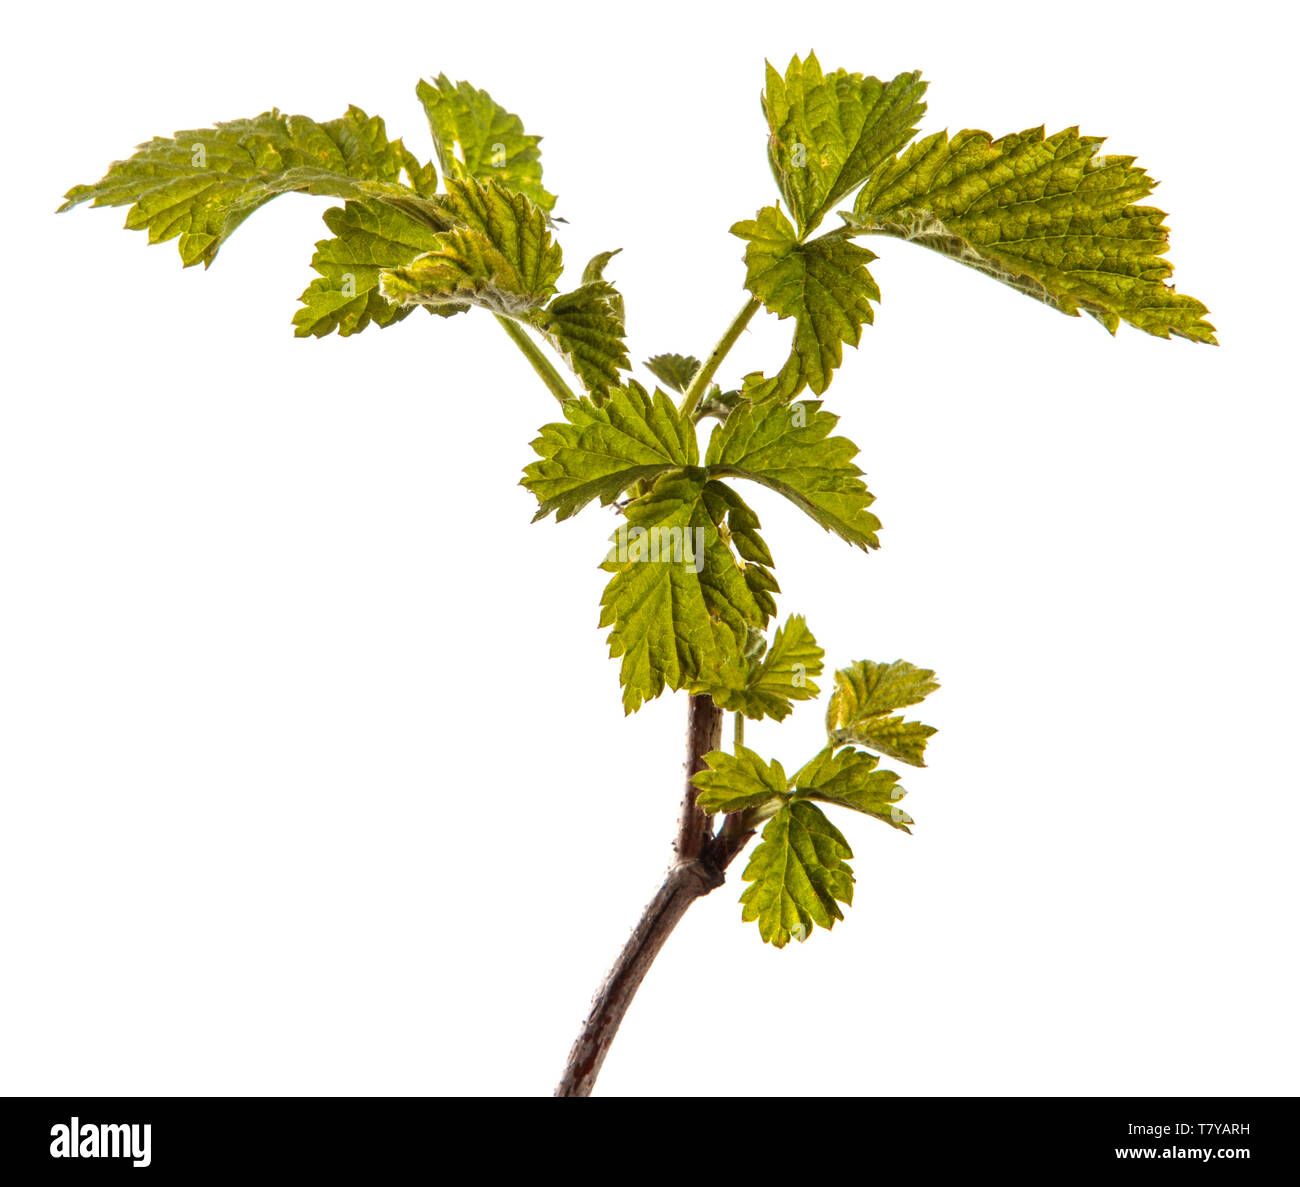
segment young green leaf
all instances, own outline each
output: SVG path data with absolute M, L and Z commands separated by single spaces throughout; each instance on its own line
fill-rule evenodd
M 742 572 L 750 591 L 763 613 L 765 621 L 776 614 L 776 605 L 772 595 L 779 592 L 779 586 L 770 569 L 774 562 L 766 543 L 759 534 L 761 524 L 757 515 L 733 488 L 719 481 L 710 481 L 703 487 L 702 498 L 711 520 L 717 526 L 724 541 L 729 544 L 743 561 Z
M 877 257 L 840 235 L 823 236 L 806 243 L 800 241 L 794 227 L 780 210 L 771 206 L 761 209 L 755 219 L 735 223 L 730 232 L 745 240 L 746 288 L 779 318 L 795 317 L 792 353 L 783 371 L 780 396 L 788 400 L 806 385 L 820 395 L 830 383 L 832 373 L 842 362 L 842 344 L 859 345 L 862 326 L 873 321 L 872 301 L 880 300 L 880 292 L 866 265 Z
M 439 246 L 403 266 L 381 271 L 380 286 L 383 297 L 397 305 L 420 304 L 436 306 L 476 304 L 503 315 L 521 318 L 553 297 L 562 267 L 561 247 L 553 241 L 545 212 L 520 192 L 507 189 L 497 183 L 450 179 L 447 183 L 446 209 L 457 225 L 438 235 Z
M 832 748 L 856 744 L 915 766 L 924 766 L 924 751 L 929 738 L 937 731 L 932 727 L 891 715 L 893 710 L 916 704 L 939 688 L 932 670 L 922 669 L 901 660 L 888 664 L 860 661 L 835 673 L 835 687 L 826 714 L 826 729 Z
M 582 279 L 584 284 L 593 283 L 604 279 L 604 269 L 612 258 L 621 252 L 621 247 L 596 254 L 590 259 L 584 269 Z
M 704 463 L 716 476 L 732 476 L 753 480 L 785 496 L 830 532 L 863 549 L 878 547 L 879 520 L 866 509 L 875 501 L 860 477 L 863 472 L 852 462 L 859 450 L 848 438 L 830 435 L 839 418 L 821 410 L 821 401 L 805 401 L 788 404 L 737 405 L 724 423 L 713 430 Z
M 743 399 L 755 404 L 762 404 L 768 402 L 788 403 L 805 387 L 806 383 L 798 354 L 792 352 L 775 375 L 768 378 L 762 371 L 748 373 L 743 378 L 740 394 Z
M 741 877 L 750 884 L 741 895 L 743 921 L 757 921 L 762 939 L 781 949 L 793 937 L 805 940 L 814 924 L 828 929 L 844 917 L 838 903 L 852 903 L 854 877 L 845 859 L 854 856 L 845 839 L 815 804 L 801 799 L 784 803 L 765 826 L 761 840 Z
M 899 75 L 887 84 L 876 78 L 839 70 L 824 75 L 814 53 L 805 60 L 793 56 L 783 77 L 768 63 L 763 105 L 770 129 L 768 156 L 774 177 L 803 235 L 814 228 L 836 203 L 860 185 L 881 162 L 891 157 L 912 139 L 926 106 L 922 100 L 926 87 L 917 71 Z
M 443 73 L 432 83 L 422 80 L 417 86 L 417 94 L 427 114 L 442 172 L 446 178 L 495 180 L 506 187 L 526 194 L 534 203 L 549 213 L 557 199 L 541 186 L 540 137 L 527 135 L 521 119 L 496 103 L 486 91 L 478 90 L 466 82 L 452 83 Z
M 925 245 L 1072 316 L 1085 310 L 1114 333 L 1122 320 L 1159 337 L 1177 336 L 1214 344 L 1214 328 L 1203 318 L 1207 307 L 1168 284 L 1173 266 L 1163 258 L 1169 244 L 1162 210 L 1135 204 L 1150 193 L 1154 184 L 1130 157 L 1098 155 L 1103 138 L 1080 136 L 1075 127 L 1046 138 L 1042 127 L 994 140 L 986 132 L 939 133 L 919 141 L 874 175 L 844 218 L 853 232 L 889 235 Z
M 710 514 L 705 496 L 708 476 L 697 468 L 661 476 L 648 494 L 633 500 L 625 510 L 627 522 L 614 534 L 615 543 L 602 567 L 613 575 L 602 596 L 601 627 L 612 627 L 609 637 L 610 655 L 623 660 L 620 671 L 625 712 L 632 713 L 666 688 L 679 689 L 697 684 L 703 675 L 720 669 L 725 657 L 718 652 L 725 629 L 741 647 L 751 625 L 764 628 L 768 615 Z
M 712 751 L 704 757 L 709 768 L 696 773 L 691 779 L 699 792 L 697 803 L 705 813 L 731 813 L 762 805 L 776 798 L 788 798 L 788 781 L 781 764 L 775 759 L 769 764 L 753 751 L 741 745 L 737 747 L 735 755 L 720 751 Z
M 558 521 L 570 517 L 597 497 L 607 506 L 635 483 L 698 464 L 698 445 L 693 427 L 680 417 L 673 402 L 660 390 L 652 397 L 637 382 L 629 380 L 626 387 L 614 389 L 602 406 L 584 398 L 564 403 L 565 422 L 546 424 L 532 446 L 541 459 L 527 466 L 521 483 L 540 501 L 535 520 L 554 512 Z
M 742 394 L 736 390 L 722 391 L 718 384 L 713 384 L 695 411 L 693 418 L 697 423 L 709 417 L 714 417 L 724 423 L 730 413 L 742 400 Z
M 603 280 L 592 280 L 571 292 L 557 296 L 543 309 L 536 310 L 529 319 L 564 358 L 590 394 L 598 400 L 603 399 L 610 388 L 618 383 L 620 371 L 629 369 L 630 363 L 624 340 L 623 299 L 612 284 Z
M 913 819 L 897 805 L 906 793 L 898 783 L 898 774 L 876 769 L 880 760 L 876 756 L 850 748 L 837 751 L 827 746 L 790 779 L 791 787 L 796 796 L 841 805 L 876 818 L 909 834 Z
M 718 706 L 756 720 L 766 716 L 781 721 L 793 711 L 793 702 L 817 698 L 820 692 L 812 678 L 822 673 L 824 652 L 817 644 L 802 615 L 792 615 L 776 632 L 770 648 L 760 655 L 734 655 L 713 678 L 714 682 L 699 690 L 709 692 Z
M 667 386 L 681 394 L 685 393 L 691 380 L 702 364 L 694 356 L 665 353 L 651 357 L 644 364 L 653 375 Z
M 414 258 L 439 247 L 438 231 L 426 220 L 388 203 L 352 201 L 324 212 L 324 220 L 335 237 L 318 242 L 311 266 L 321 275 L 309 285 L 300 298 L 302 307 L 293 316 L 296 337 L 323 336 L 336 330 L 344 337 L 361 331 L 372 322 L 382 327 L 404 319 L 415 306 L 396 306 L 384 300 L 379 291 L 380 271 L 410 263 Z M 447 314 L 462 311 L 467 305 L 427 307 L 430 311 Z
M 60 212 L 90 200 L 94 206 L 130 206 L 126 227 L 147 230 L 150 244 L 177 238 L 183 265 L 210 264 L 224 241 L 248 215 L 278 194 L 293 191 L 347 198 L 392 199 L 415 210 L 433 191 L 437 180 L 431 166 L 421 166 L 399 141 L 388 141 L 383 121 L 352 106 L 343 117 L 322 123 L 297 115 L 286 116 L 274 109 L 251 119 L 233 121 L 149 141 L 126 160 L 113 163 L 102 181 L 70 189 Z

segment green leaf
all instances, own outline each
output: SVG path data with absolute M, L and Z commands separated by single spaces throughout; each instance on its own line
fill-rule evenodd
M 742 400 L 741 392 L 734 390 L 723 392 L 717 384 L 713 384 L 697 408 L 693 418 L 697 423 L 708 417 L 714 417 L 724 423 L 730 413 Z
M 787 403 L 806 386 L 798 355 L 792 352 L 776 375 L 768 377 L 761 372 L 751 372 L 743 377 L 741 395 L 743 399 L 755 404 L 760 404 L 771 401 Z
M 737 655 L 717 674 L 717 683 L 706 688 L 720 708 L 757 720 L 766 716 L 781 721 L 793 711 L 793 702 L 816 698 L 821 692 L 812 679 L 823 671 L 823 655 L 802 615 L 793 615 L 776 631 L 771 647 L 760 655 Z
M 446 178 L 495 180 L 507 188 L 524 193 L 537 205 L 549 213 L 557 199 L 541 186 L 540 137 L 525 134 L 522 120 L 496 103 L 489 94 L 462 81 L 454 84 L 442 73 L 433 83 L 422 80 L 416 90 L 427 114 L 443 174 Z
M 625 711 L 631 713 L 667 688 L 678 689 L 698 683 L 704 674 L 717 671 L 726 659 L 719 648 L 743 645 L 750 626 L 765 627 L 768 615 L 708 510 L 717 499 L 704 471 L 695 467 L 659 477 L 651 491 L 627 504 L 626 521 L 613 536 L 615 543 L 602 567 L 614 574 L 603 593 L 600 627 L 610 627 L 610 656 L 623 658 L 620 674 Z
M 151 140 L 125 160 L 113 163 L 100 183 L 76 186 L 67 193 L 61 212 L 89 200 L 96 206 L 130 206 L 126 227 L 147 230 L 150 244 L 178 238 L 183 265 L 210 264 L 224 241 L 248 215 L 280 193 L 294 191 L 348 198 L 390 199 L 416 210 L 437 182 L 431 166 L 421 166 L 399 141 L 388 141 L 383 121 L 351 106 L 343 117 L 323 123 L 272 109 L 252 119 L 234 121 Z
M 805 61 L 792 57 L 784 78 L 768 63 L 763 105 L 770 129 L 768 156 L 774 177 L 803 234 L 814 228 L 836 203 L 859 186 L 880 163 L 891 157 L 911 140 L 927 106 L 921 101 L 927 86 L 916 72 L 901 74 L 888 83 L 840 69 L 825 75 L 812 52 Z
M 762 611 L 764 623 L 777 612 L 773 595 L 780 589 L 770 569 L 774 562 L 766 543 L 759 534 L 761 524 L 757 515 L 733 488 L 722 482 L 710 481 L 702 489 L 702 497 L 711 520 L 716 525 L 723 540 L 732 547 L 743 561 L 742 573 L 754 599 Z
M 933 672 L 900 660 L 888 664 L 860 661 L 835 673 L 835 688 L 827 710 L 826 729 L 832 747 L 856 744 L 916 766 L 924 766 L 924 751 L 929 738 L 937 731 L 932 727 L 891 715 L 893 710 L 916 704 L 938 688 Z
M 1215 344 L 1213 328 L 1203 317 L 1207 307 L 1168 284 L 1173 266 L 1163 258 L 1169 243 L 1164 211 L 1138 204 L 1155 186 L 1129 156 L 1099 156 L 1102 137 L 1083 137 L 1072 127 L 1047 138 L 1042 127 L 994 140 L 985 132 L 940 133 L 917 142 L 872 177 L 845 220 L 855 232 L 890 235 L 925 245 L 1066 313 L 1088 312 L 1114 333 L 1122 320 L 1159 337 L 1175 336 Z
M 743 921 L 757 921 L 762 940 L 783 948 L 791 938 L 806 939 L 814 923 L 828 929 L 844 917 L 838 903 L 852 904 L 854 876 L 845 859 L 853 856 L 846 840 L 815 804 L 801 799 L 784 803 L 763 829 L 762 837 L 741 878 L 750 884 L 741 895 Z
M 612 258 L 621 252 L 621 248 L 599 253 L 591 259 L 585 267 L 582 278 L 584 284 L 600 281 L 604 279 L 604 269 Z
M 324 212 L 324 221 L 335 237 L 318 242 L 311 266 L 320 274 L 300 297 L 302 305 L 293 318 L 296 336 L 323 336 L 336 330 L 344 337 L 359 332 L 372 322 L 382 327 L 404 319 L 415 306 L 396 306 L 383 299 L 378 289 L 381 270 L 400 266 L 439 246 L 438 233 L 426 220 L 386 203 L 351 201 Z M 443 306 L 435 312 L 457 312 L 466 306 Z
M 646 360 L 643 365 L 662 382 L 680 394 L 685 394 L 692 379 L 702 364 L 695 356 L 665 353 Z M 728 413 L 741 399 L 740 393 L 736 391 L 723 392 L 717 384 L 712 384 L 694 413 L 693 420 L 698 422 L 710 416 L 725 420 Z
M 699 791 L 696 803 L 707 814 L 736 812 L 764 804 L 773 799 L 789 797 L 787 778 L 779 762 L 766 763 L 758 754 L 741 745 L 735 755 L 715 750 L 704 756 L 709 768 L 696 773 L 691 779 Z
M 895 772 L 877 770 L 879 758 L 852 748 L 837 751 L 827 746 L 791 778 L 790 783 L 797 797 L 808 798 L 841 805 L 871 816 L 910 834 L 908 826 L 915 821 L 897 805 L 906 793 L 898 783 L 898 776 Z
M 725 423 L 713 430 L 704 462 L 715 475 L 748 478 L 784 495 L 830 532 L 863 549 L 878 547 L 879 520 L 866 509 L 875 501 L 861 479 L 861 470 L 853 463 L 858 448 L 847 438 L 830 435 L 839 418 L 822 410 L 820 401 L 804 401 L 786 405 L 774 402 L 758 405 L 741 404 L 732 411 Z
M 659 380 L 680 394 L 685 394 L 691 380 L 702 364 L 693 356 L 670 353 L 665 353 L 652 357 L 643 364 Z
M 614 389 L 601 407 L 587 399 L 566 402 L 562 409 L 567 422 L 547 424 L 532 445 L 540 460 L 527 465 L 521 484 L 537 497 L 539 505 L 535 520 L 554 512 L 558 521 L 568 518 L 598 497 L 607 506 L 637 482 L 698 464 L 698 448 L 694 428 L 680 417 L 675 406 L 665 393 L 657 390 L 652 398 L 636 381 L 629 381 L 626 387 Z
M 531 320 L 561 355 L 593 396 L 602 400 L 609 389 L 618 384 L 620 371 L 629 369 L 630 363 L 624 340 L 623 299 L 611 282 L 597 279 L 586 283 L 574 291 L 555 297 L 547 307 L 533 314 Z
M 760 209 L 756 219 L 735 223 L 730 232 L 745 240 L 746 288 L 779 318 L 795 317 L 792 353 L 782 373 L 781 394 L 788 399 L 807 385 L 818 395 L 828 387 L 833 370 L 842 363 L 842 344 L 859 345 L 862 326 L 873 321 L 871 301 L 880 299 L 880 292 L 866 265 L 877 257 L 840 235 L 824 236 L 803 244 L 782 211 L 771 206 Z
M 545 304 L 554 293 L 562 267 L 562 250 L 552 239 L 546 213 L 520 192 L 507 189 L 495 182 L 451 180 L 447 181 L 446 210 L 458 225 L 438 235 L 439 246 L 405 265 L 381 271 L 380 286 L 384 298 L 397 305 L 422 304 L 433 306 L 476 304 L 503 315 L 523 318 L 528 312 Z

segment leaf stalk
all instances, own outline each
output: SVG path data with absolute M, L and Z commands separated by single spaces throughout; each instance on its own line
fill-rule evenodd
M 496 314 L 496 319 L 522 352 L 549 390 L 561 404 L 578 398 L 564 380 L 530 335 L 514 320 L 501 314 Z
M 751 297 L 727 329 L 703 364 L 693 377 L 684 395 L 680 411 L 681 418 L 688 419 L 692 417 L 709 385 L 722 362 L 733 347 L 761 304 L 760 300 Z

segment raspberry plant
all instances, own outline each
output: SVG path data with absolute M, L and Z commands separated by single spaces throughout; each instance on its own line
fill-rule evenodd
M 327 123 L 275 111 L 147 142 L 95 184 L 73 187 L 63 205 L 129 206 L 126 227 L 146 230 L 151 244 L 177 238 L 183 265 L 211 264 L 227 237 L 257 208 L 287 191 L 335 197 L 293 325 L 298 336 L 348 335 L 400 322 L 418 309 L 445 319 L 479 308 L 493 315 L 559 403 L 562 419 L 542 427 L 521 483 L 538 499 L 537 518 L 567 519 L 596 502 L 617 516 L 599 622 L 619 667 L 625 713 L 670 689 L 688 695 L 686 783 L 670 870 L 597 995 L 556 1093 L 589 1094 L 622 1017 L 662 943 L 693 901 L 715 889 L 761 825 L 762 835 L 743 872 L 742 917 L 776 948 L 840 921 L 853 896 L 852 850 L 823 807 L 852 810 L 908 833 L 898 774 L 880 767 L 881 758 L 921 768 L 932 728 L 902 714 L 938 687 L 932 671 L 906 662 L 852 661 L 832 674 L 824 747 L 791 773 L 743 745 L 745 719 L 784 719 L 798 702 L 817 698 L 824 656 L 802 615 L 776 625 L 774 561 L 743 491 L 752 482 L 782 494 L 823 528 L 863 551 L 877 548 L 879 524 L 851 443 L 821 402 L 848 345 L 857 346 L 879 298 L 867 237 L 898 238 L 942 254 L 1069 315 L 1087 312 L 1114 334 L 1122 320 L 1150 334 L 1215 343 L 1204 305 L 1171 286 L 1164 212 L 1142 203 L 1155 185 L 1130 157 L 1101 155 L 1102 140 L 1070 128 L 1050 136 L 1040 127 L 995 139 L 980 130 L 916 138 L 926 85 L 915 71 L 884 81 L 841 70 L 824 73 L 813 54 L 766 73 L 767 155 L 781 199 L 730 228 L 744 243 L 746 301 L 706 358 L 667 352 L 645 362 L 654 390 L 633 378 L 624 339 L 624 298 L 604 274 L 616 251 L 598 254 L 566 292 L 554 197 L 543 185 L 538 137 L 482 90 L 441 77 L 418 85 L 439 164 L 423 163 L 357 106 Z M 729 351 L 760 308 L 793 323 L 791 351 L 773 370 L 716 383 Z M 721 750 L 723 712 L 734 714 L 734 744 Z M 565 379 L 542 343 L 572 372 Z

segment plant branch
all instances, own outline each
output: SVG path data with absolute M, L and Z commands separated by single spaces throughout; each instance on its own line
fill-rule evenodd
M 578 398 L 529 334 L 515 320 L 497 313 L 495 318 L 520 349 L 549 390 L 562 404 Z
M 700 858 L 707 842 L 713 838 L 708 816 L 696 804 L 698 792 L 692 781 L 693 774 L 705 769 L 704 755 L 721 747 L 723 712 L 707 694 L 689 696 L 687 732 L 687 749 L 684 767 L 685 780 L 675 845 L 678 862 Z
M 693 377 L 686 391 L 679 411 L 683 420 L 692 417 L 699 403 L 722 362 L 734 345 L 762 303 L 756 298 L 750 298 L 728 328 L 703 364 Z
M 555 1092 L 556 1097 L 582 1097 L 589 1096 L 620 1024 L 646 973 L 674 928 L 694 900 L 722 884 L 722 876 L 698 860 L 674 863 L 661 887 L 647 907 L 593 1001 L 591 1011 L 569 1055 L 562 1078 Z
M 572 1048 L 555 1095 L 559 1097 L 589 1096 L 619 1027 L 643 979 L 668 937 L 692 903 L 725 883 L 725 869 L 746 844 L 753 831 L 745 829 L 739 813 L 726 818 L 722 832 L 714 836 L 709 817 L 698 806 L 692 776 L 705 767 L 704 755 L 721 747 L 723 712 L 707 694 L 689 696 L 684 789 L 675 844 L 676 860 L 596 994 L 586 1021 Z M 679 414 L 690 420 L 715 373 L 761 304 L 756 298 L 749 299 L 687 386 Z M 737 713 L 735 727 L 737 743 L 743 741 L 743 722 Z M 507 328 L 518 342 L 524 332 L 509 324 Z
M 691 776 L 704 768 L 703 756 L 721 745 L 722 712 L 707 695 L 690 696 L 687 731 L 686 784 L 675 847 L 678 856 L 596 994 L 586 1021 L 570 1052 L 564 1073 L 555 1093 L 557 1097 L 589 1096 L 621 1022 L 641 982 L 671 933 L 693 902 L 725 883 L 725 868 L 744 846 L 751 832 L 712 835 L 709 819 L 697 806 Z

